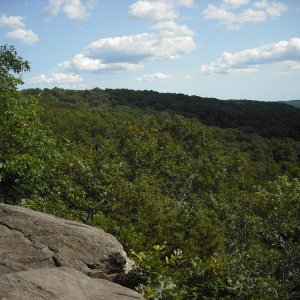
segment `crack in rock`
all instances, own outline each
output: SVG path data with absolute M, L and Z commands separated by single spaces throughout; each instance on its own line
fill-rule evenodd
M 30 243 L 34 248 L 39 249 L 35 244 L 34 240 L 31 239 L 30 236 L 25 234 L 22 230 L 15 228 L 14 228 L 11 226 L 7 224 L 2 221 L 2 223 L 0 220 L 0 225 L 1 225 L 9 229 L 9 230 L 16 231 L 22 234 Z
M 47 245 L 39 241 L 39 243 L 43 245 L 43 247 L 40 247 L 36 245 L 36 241 L 33 240 L 30 235 L 26 235 L 23 231 L 17 228 L 15 228 L 7 224 L 2 221 L 0 221 L 0 225 L 1 225 L 9 229 L 10 230 L 15 231 L 20 233 L 29 241 L 31 246 L 35 248 L 36 250 L 41 251 L 41 250 L 46 248 L 47 249 L 53 253 L 53 255 L 40 260 L 34 262 L 40 262 L 40 263 L 48 260 L 51 259 L 56 267 L 61 267 L 62 265 L 61 261 L 58 255 L 58 251 Z
M 21 207 L 16 207 L 4 204 L 0 204 L 0 227 L 3 228 L 2 235 L 0 230 L 0 251 L 9 253 L 6 258 L 9 263 L 6 267 L 0 267 L 0 276 L 9 272 L 18 270 L 42 267 L 71 267 L 94 278 L 108 278 L 113 280 L 119 274 L 123 273 L 128 262 L 128 259 L 121 244 L 111 235 L 101 230 L 85 225 Z M 0 256 L 0 261 L 4 259 L 4 252 Z M 24 245 L 24 249 L 19 247 Z

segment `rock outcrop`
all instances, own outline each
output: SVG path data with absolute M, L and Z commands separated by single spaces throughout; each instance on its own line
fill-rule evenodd
M 111 235 L 103 231 L 89 226 L 55 217 L 50 215 L 20 207 L 0 204 L 0 299 L 113 299 L 143 299 L 140 295 L 133 291 L 102 279 L 112 280 L 117 275 L 125 271 L 129 261 L 120 243 Z M 73 296 L 70 291 L 78 291 L 78 297 Z M 104 293 L 112 292 L 110 298 Z M 61 292 L 65 284 L 68 288 Z M 15 296 L 19 293 L 25 297 Z
M 13 273 L 0 276 L 0 299 L 19 299 L 25 300 L 46 299 L 66 299 L 79 300 L 86 299 L 107 300 L 111 299 L 115 300 L 142 299 L 142 297 L 134 291 L 102 279 L 94 279 L 89 277 L 74 269 L 62 267 L 64 268 L 38 269 Z

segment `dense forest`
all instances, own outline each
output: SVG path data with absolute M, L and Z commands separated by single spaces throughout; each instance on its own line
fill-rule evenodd
M 256 133 L 268 138 L 275 137 L 290 137 L 300 141 L 300 110 L 295 109 L 289 105 L 277 102 L 264 102 L 244 100 L 232 100 L 222 101 L 212 98 L 204 98 L 196 96 L 189 96 L 181 94 L 161 93 L 153 91 L 138 91 L 123 89 L 110 89 L 102 90 L 98 88 L 90 90 L 75 91 L 70 90 L 66 91 L 56 88 L 49 90 L 32 89 L 23 91 L 24 94 L 35 95 L 41 95 L 43 102 L 55 102 L 63 100 L 64 105 L 73 105 L 81 103 L 87 103 L 92 107 L 105 103 L 114 106 L 126 106 L 131 108 L 150 109 L 157 111 L 166 111 L 172 113 L 173 115 L 177 113 L 189 118 L 196 118 L 206 125 L 217 126 L 223 128 L 236 128 L 248 133 Z
M 140 292 L 148 299 L 300 299 L 300 109 L 285 104 L 250 101 L 222 101 L 178 94 L 161 94 L 153 91 L 109 90 L 94 89 L 90 90 L 39 89 L 17 90 L 22 81 L 18 74 L 29 70 L 29 64 L 17 55 L 13 47 L 3 46 L 0 51 L 1 72 L 0 83 L 0 202 L 20 205 L 85 223 L 105 230 L 116 236 L 136 263 L 136 267 L 127 275 L 119 278 L 119 282 Z
M 300 107 L 300 100 L 292 100 L 288 101 L 281 101 L 281 103 L 283 103 L 291 105 L 296 107 Z

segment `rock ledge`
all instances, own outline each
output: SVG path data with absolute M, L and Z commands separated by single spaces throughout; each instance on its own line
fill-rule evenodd
M 0 206 L 0 299 L 103 299 L 143 299 L 138 293 L 102 279 L 113 280 L 115 276 L 125 271 L 126 267 L 130 263 L 120 243 L 111 235 L 101 230 L 82 224 L 55 217 L 50 215 L 24 208 L 1 204 Z

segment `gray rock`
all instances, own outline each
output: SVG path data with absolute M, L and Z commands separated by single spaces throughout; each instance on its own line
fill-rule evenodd
M 85 300 L 89 299 L 94 300 L 114 300 L 143 299 L 139 294 L 134 291 L 102 279 L 93 279 L 76 270 L 63 267 L 64 268 L 38 269 L 13 273 L 0 276 L 0 299 L 13 300 L 27 300 L 44 299 Z
M 130 263 L 127 258 L 121 244 L 111 235 L 103 231 L 89 226 L 55 217 L 50 215 L 20 207 L 0 204 L 0 275 L 5 274 L 32 269 L 55 267 L 70 267 L 78 270 L 93 278 L 100 278 L 113 279 L 115 275 L 123 272 Z

